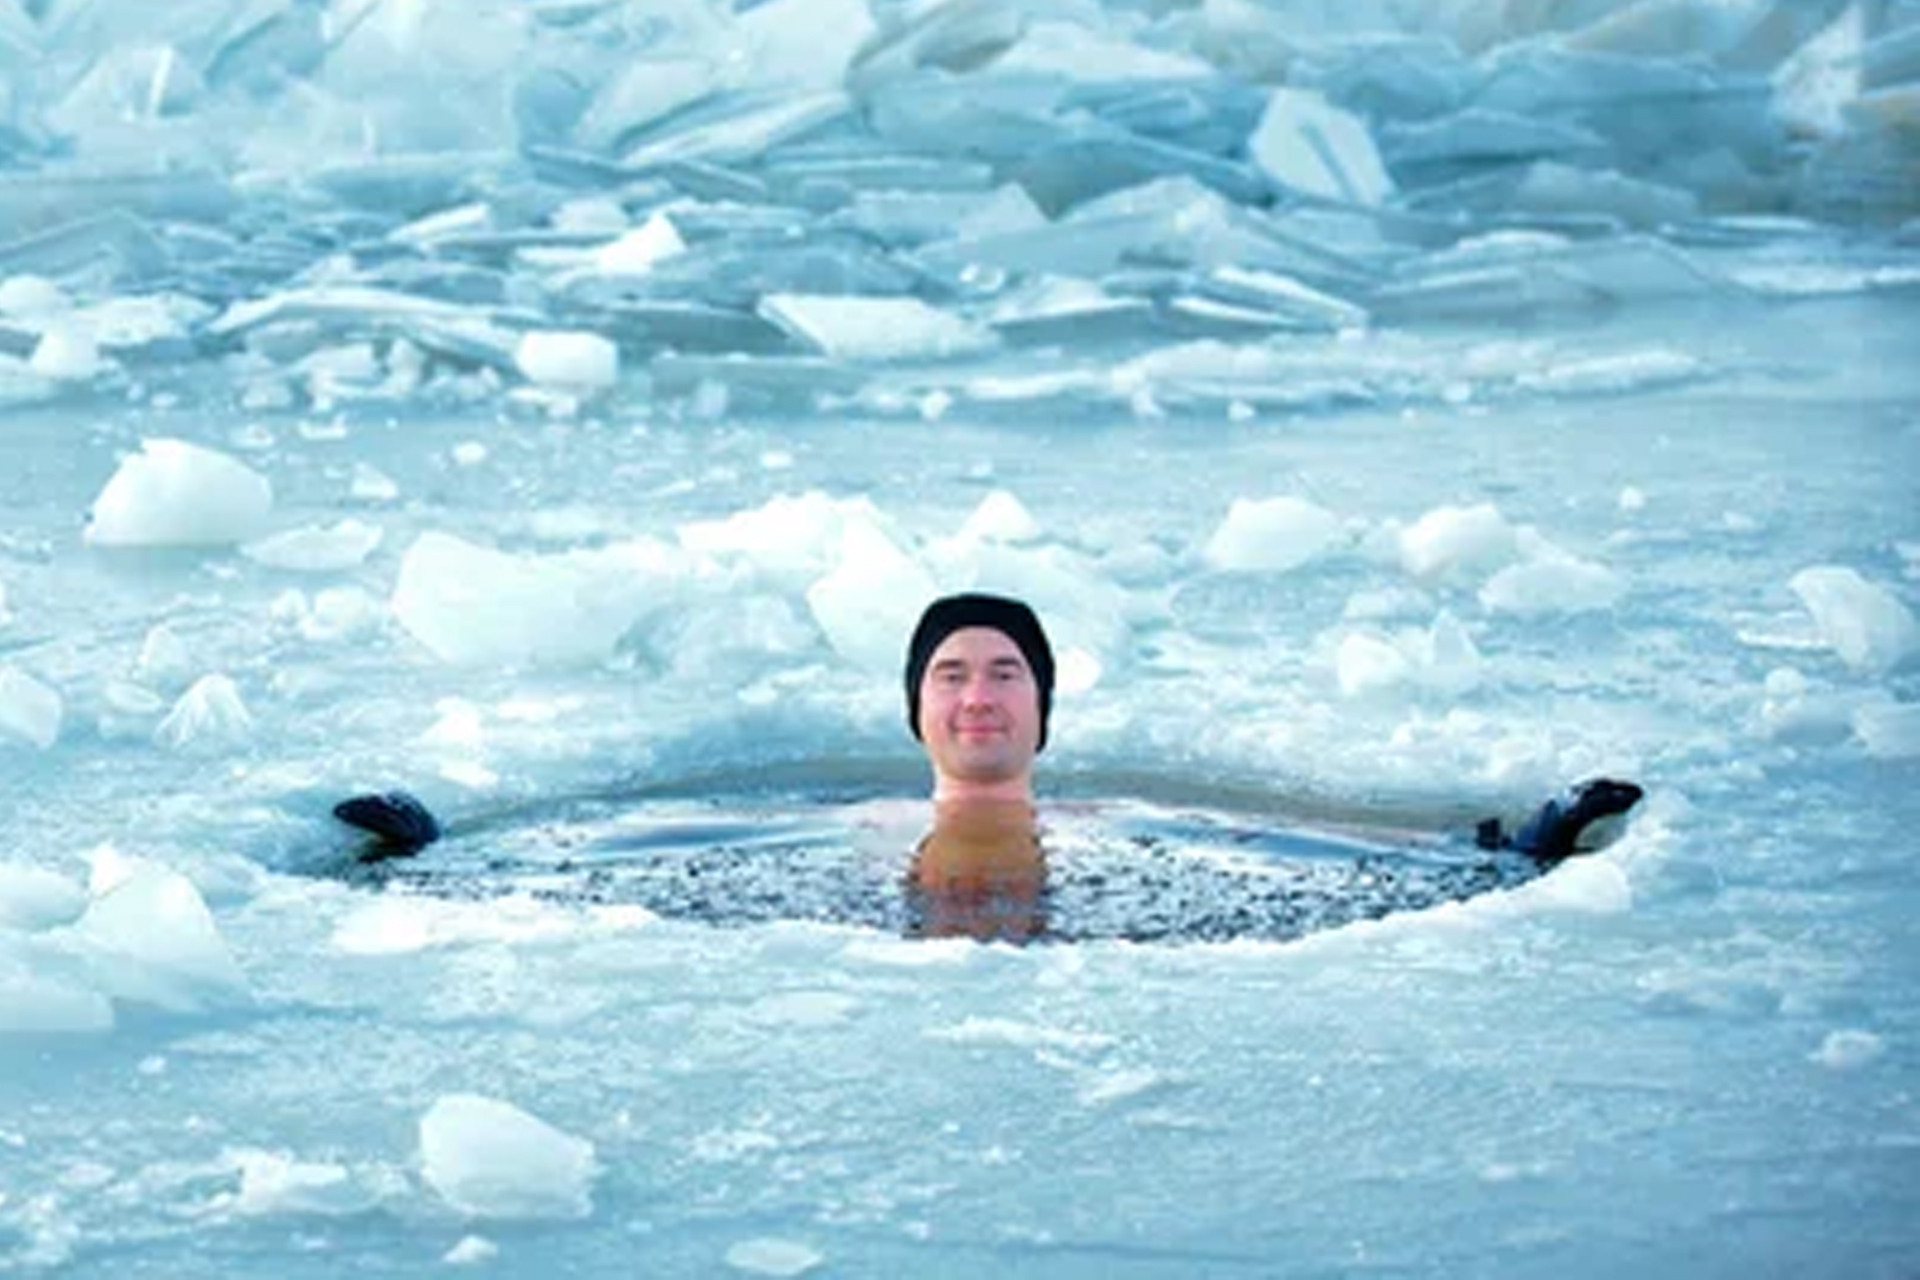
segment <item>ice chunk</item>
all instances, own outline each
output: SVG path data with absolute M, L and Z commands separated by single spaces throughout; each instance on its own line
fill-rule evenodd
M 538 385 L 579 392 L 599 391 L 612 387 L 618 381 L 619 361 L 618 350 L 612 342 L 598 334 L 581 332 L 533 331 L 522 335 L 515 350 L 515 365 L 530 381 Z
M 1493 568 L 1512 559 L 1517 549 L 1516 532 L 1492 504 L 1480 504 L 1470 507 L 1443 506 L 1428 512 L 1399 535 L 1399 552 L 1403 569 L 1417 577 L 1430 578 Z
M 997 489 L 987 495 L 968 517 L 957 535 L 962 541 L 1016 543 L 1033 541 L 1040 536 L 1041 530 L 1037 521 L 1016 496 L 1005 490 Z
M 899 665 L 902 637 L 909 634 L 921 609 L 937 592 L 929 572 L 874 523 L 854 521 L 843 527 L 836 566 L 806 590 L 806 600 L 815 621 L 835 650 L 850 661 L 875 671 L 894 671 Z
M 1201 556 L 1213 568 L 1243 571 L 1288 572 L 1321 556 L 1340 539 L 1343 530 L 1338 518 L 1317 504 L 1289 495 L 1262 500 L 1234 499 L 1222 524 L 1214 531 Z
M 1869 756 L 1876 759 L 1902 760 L 1920 757 L 1920 703 L 1875 703 L 1861 706 L 1852 713 L 1852 730 Z
M 594 555 L 514 556 L 440 533 L 428 532 L 417 539 L 404 555 L 390 604 L 403 627 L 441 660 L 458 665 L 570 663 L 603 660 L 667 581 L 672 568 L 663 549 L 646 544 L 625 544 Z
M 28 369 L 41 376 L 58 381 L 76 382 L 89 380 L 110 368 L 112 363 L 102 358 L 98 345 L 85 327 L 68 321 L 56 321 L 43 332 L 28 362 Z
M 499 1246 L 487 1239 L 476 1235 L 467 1235 L 450 1248 L 441 1260 L 448 1265 L 474 1265 L 488 1263 L 498 1256 Z
M 0 1034 L 12 1032 L 32 1034 L 70 1034 L 108 1031 L 114 1026 L 114 1013 L 109 999 L 82 979 L 58 972 L 60 957 L 47 955 L 42 947 L 31 945 L 17 949 L 0 933 Z
M 1882 1037 L 1872 1032 L 1856 1029 L 1843 1029 L 1828 1033 L 1810 1059 L 1822 1066 L 1835 1070 L 1851 1070 L 1866 1066 L 1884 1055 L 1885 1045 Z
M 1342 693 L 1351 698 L 1407 684 L 1456 696 L 1479 686 L 1484 662 L 1470 635 L 1452 614 L 1443 610 L 1428 629 L 1406 629 L 1390 635 L 1370 630 L 1351 632 L 1341 639 L 1334 656 L 1335 675 Z
M 0 627 L 4 627 L 12 621 L 12 616 L 7 607 L 7 589 L 4 581 L 0 581 Z
M 702 160 L 723 165 L 757 160 L 774 147 L 816 131 L 848 114 L 849 104 L 846 94 L 837 88 L 807 93 L 728 94 L 712 100 L 627 150 L 622 159 L 628 167 L 638 169 L 686 161 Z
M 762 1237 L 739 1242 L 728 1248 L 725 1258 L 727 1265 L 735 1270 L 753 1275 L 775 1277 L 797 1277 L 815 1269 L 825 1261 L 824 1255 L 809 1246 L 790 1240 Z
M 752 50 L 756 84 L 783 84 L 798 88 L 829 89 L 840 87 L 854 56 L 877 31 L 866 0 L 771 0 L 747 11 L 739 18 L 739 32 Z
M 913 358 L 944 358 L 978 352 L 995 346 L 994 334 L 956 315 L 936 309 L 915 298 L 774 294 L 761 299 L 760 314 L 827 356 L 843 360 L 880 361 Z
M 921 67 L 937 67 L 952 71 L 968 71 L 991 62 L 1015 43 L 1026 26 L 1022 11 L 1008 0 L 945 0 L 927 5 L 888 8 L 882 11 L 889 18 L 856 54 L 847 74 L 847 85 L 856 92 L 869 92 L 882 85 L 908 76 Z M 913 77 L 915 88 L 932 78 Z
M 103 849 L 93 853 L 92 899 L 79 921 L 59 933 L 87 963 L 99 989 L 114 998 L 190 1013 L 245 997 L 247 984 L 198 890 L 184 876 L 161 865 Z
M 209 674 L 198 679 L 179 699 L 154 731 L 154 740 L 161 745 L 176 749 L 215 749 L 235 744 L 249 737 L 253 730 L 253 721 L 233 681 L 225 675 Z
M 380 544 L 384 533 L 380 527 L 349 519 L 327 527 L 314 527 L 285 531 L 241 546 L 241 553 L 250 559 L 273 568 L 305 573 L 326 573 L 352 568 L 362 563 Z
M 1600 565 L 1562 553 L 1507 566 L 1495 573 L 1479 592 L 1480 602 L 1492 611 L 1522 615 L 1587 612 L 1612 608 L 1625 590 L 1619 576 Z
M 124 460 L 95 501 L 85 537 L 92 544 L 110 546 L 222 545 L 243 542 L 261 532 L 273 505 L 272 488 L 266 479 L 227 454 L 176 439 L 156 438 L 143 441 L 141 453 Z
M 424 1180 L 453 1208 L 472 1217 L 496 1219 L 581 1219 L 592 1214 L 592 1185 L 598 1173 L 593 1144 L 558 1129 L 507 1102 L 472 1094 L 449 1094 L 438 1099 L 419 1121 L 420 1156 Z
M 33 867 L 0 863 L 0 929 L 35 931 L 71 923 L 84 912 L 87 902 L 87 892 L 78 884 L 61 875 Z
M 59 285 L 41 276 L 30 274 L 19 274 L 0 280 L 0 316 L 31 322 L 37 328 L 53 317 L 71 309 L 72 301 Z
M 182 684 L 194 668 L 194 659 L 186 643 L 173 628 L 163 622 L 151 628 L 143 639 L 141 650 L 135 661 L 135 672 L 144 678 L 166 684 Z
M 1394 187 L 1363 121 L 1330 103 L 1318 91 L 1283 87 L 1274 89 L 1264 113 L 1247 145 L 1256 164 L 1280 186 L 1310 195 L 1367 206 L 1380 206 L 1394 194 Z
M 1605 215 L 1628 227 L 1657 228 L 1683 222 L 1698 213 L 1698 199 L 1688 191 L 1610 171 L 1593 171 L 1550 160 L 1533 163 L 1510 199 L 1510 208 L 1536 215 L 1572 216 Z
M 59 739 L 64 714 L 64 703 L 58 692 L 31 676 L 12 667 L 0 667 L 0 743 L 11 739 L 44 750 L 50 748 Z
M 233 1200 L 234 1211 L 247 1216 L 288 1215 L 349 1216 L 374 1210 L 390 1197 L 401 1193 L 406 1183 L 397 1170 L 382 1168 L 356 1170 L 334 1162 L 301 1161 L 289 1153 L 242 1147 L 224 1153 L 240 1174 L 240 1184 Z
M 1812 616 L 1821 638 L 1849 668 L 1869 673 L 1883 673 L 1899 665 L 1920 643 L 1920 631 L 1910 610 L 1888 590 L 1869 581 L 1850 567 L 1816 566 L 1796 573 L 1788 584 Z

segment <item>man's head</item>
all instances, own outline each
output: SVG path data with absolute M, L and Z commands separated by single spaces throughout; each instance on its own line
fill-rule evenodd
M 1026 604 L 1002 597 L 969 593 L 937 599 L 923 614 L 908 646 L 905 681 L 909 727 L 926 746 L 937 776 L 937 793 L 969 788 L 1027 789 L 1033 758 L 1045 744 L 1055 672 L 1052 652 L 1038 619 Z

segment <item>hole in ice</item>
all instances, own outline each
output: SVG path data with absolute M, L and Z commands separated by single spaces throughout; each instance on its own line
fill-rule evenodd
M 390 891 L 472 899 L 514 893 L 570 903 L 637 904 L 663 917 L 720 926 L 805 921 L 850 925 L 915 936 L 960 935 L 1011 941 L 1117 939 L 1146 942 L 1284 939 L 1508 887 L 1539 875 L 1543 864 L 1518 851 L 1480 848 L 1456 830 L 1384 827 L 1328 808 L 1309 819 L 1241 790 L 1162 779 L 1144 787 L 1130 774 L 1077 775 L 1064 796 L 958 827 L 898 790 L 852 787 L 824 772 L 791 776 L 760 770 L 656 786 L 626 795 L 575 798 L 471 817 L 448 815 L 444 837 L 412 856 L 386 856 L 342 867 L 344 878 Z

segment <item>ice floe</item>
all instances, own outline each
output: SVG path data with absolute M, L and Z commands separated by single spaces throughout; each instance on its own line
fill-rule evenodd
M 438 1098 L 419 1120 L 419 1149 L 422 1173 L 428 1185 L 452 1208 L 468 1217 L 505 1220 L 578 1219 L 592 1214 L 592 1189 L 599 1170 L 592 1143 L 564 1132 L 509 1102 L 473 1094 L 449 1094 Z
M 261 534 L 274 504 L 269 480 L 225 453 L 178 439 L 158 438 L 143 441 L 141 452 L 124 460 L 95 500 L 86 532 L 89 542 L 104 546 L 228 545 L 242 542 Z
M 1788 584 L 1812 617 L 1821 638 L 1848 667 L 1867 673 L 1885 672 L 1902 663 L 1920 644 L 1920 628 L 1909 609 L 1892 593 L 1849 567 L 1825 565 L 1800 570 Z

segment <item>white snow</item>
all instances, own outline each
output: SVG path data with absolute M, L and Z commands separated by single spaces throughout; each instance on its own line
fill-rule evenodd
M 569 1134 L 510 1103 L 481 1095 L 457 1093 L 440 1097 L 419 1120 L 419 1151 L 423 1178 L 450 1207 L 470 1217 L 497 1220 L 580 1219 L 592 1214 L 592 1186 L 599 1171 L 592 1143 Z
M 1205 545 L 1201 556 L 1212 568 L 1245 571 L 1288 572 L 1318 559 L 1341 540 L 1344 532 L 1340 518 L 1315 503 L 1289 495 L 1263 499 L 1234 498 L 1226 515 Z
M 227 454 L 178 439 L 154 438 L 143 441 L 141 452 L 123 460 L 94 502 L 86 534 L 87 540 L 101 546 L 221 545 L 243 542 L 261 533 L 273 506 L 273 491 L 267 479 Z
M 1884 673 L 1897 666 L 1920 645 L 1920 629 L 1908 608 L 1886 588 L 1870 581 L 1850 567 L 1825 565 L 1800 570 L 1788 584 L 1810 614 L 1824 643 L 1849 667 L 1868 674 Z

